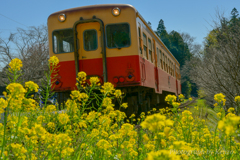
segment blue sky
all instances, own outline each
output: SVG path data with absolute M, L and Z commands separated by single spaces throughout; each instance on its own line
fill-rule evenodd
M 196 38 L 195 42 L 201 44 L 208 33 L 212 28 L 211 26 L 213 19 L 216 19 L 216 10 L 218 10 L 225 13 L 225 16 L 229 17 L 231 10 L 235 7 L 240 11 L 240 0 L 181 0 L 121 0 L 101 0 L 103 1 L 95 0 L 38 0 L 1 0 L 0 11 L 0 38 L 7 38 L 10 32 L 14 33 L 19 28 L 27 29 L 27 26 L 38 26 L 42 24 L 47 24 L 47 19 L 50 14 L 54 12 L 66 9 L 71 8 L 82 6 L 98 4 L 107 4 L 111 3 L 130 4 L 134 6 L 140 13 L 146 21 L 150 21 L 154 30 L 157 28 L 158 23 L 160 19 L 164 20 L 167 31 L 171 31 L 174 30 L 180 32 L 185 32 Z

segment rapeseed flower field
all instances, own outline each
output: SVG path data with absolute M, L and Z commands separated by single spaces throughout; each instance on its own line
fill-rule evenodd
M 57 160 L 62 159 L 78 159 L 87 160 L 91 159 L 96 160 L 100 159 L 107 160 L 131 160 L 135 159 L 144 160 L 165 160 L 200 159 L 239 159 L 240 144 L 236 139 L 239 133 L 239 127 L 240 117 L 236 115 L 234 108 L 229 108 L 227 113 L 223 110 L 226 100 L 223 94 L 217 94 L 213 97 L 216 102 L 215 107 L 218 107 L 219 123 L 215 126 L 214 131 L 210 131 L 204 120 L 193 117 L 189 110 L 185 110 L 181 113 L 177 110 L 180 103 L 176 101 L 177 97 L 173 95 L 168 95 L 165 99 L 173 108 L 154 109 L 146 113 L 142 113 L 139 116 L 133 115 L 127 118 L 125 113 L 121 111 L 121 108 L 128 108 L 127 103 L 122 103 L 123 97 L 121 90 L 115 89 L 113 85 L 107 82 L 102 85 L 97 77 L 91 77 L 88 84 L 86 81 L 86 73 L 79 71 L 76 85 L 78 89 L 71 92 L 70 98 L 65 103 L 66 109 L 59 113 L 58 106 L 45 104 L 43 108 L 39 107 L 38 103 L 29 94 L 38 91 L 38 85 L 31 81 L 27 82 L 23 86 L 18 80 L 21 73 L 22 62 L 18 59 L 13 59 L 9 65 L 9 70 L 11 83 L 7 87 L 7 92 L 4 93 L 5 99 L 0 98 L 0 114 L 5 113 L 3 123 L 0 123 L 0 153 L 1 159 L 28 159 L 32 160 L 41 159 Z M 51 57 L 49 61 L 50 72 L 57 68 L 59 62 L 56 57 Z M 113 102 L 116 98 L 120 108 L 116 109 Z M 238 95 L 235 99 L 236 103 L 240 103 L 240 98 Z M 181 94 L 180 99 L 185 98 Z M 96 89 L 99 94 L 96 94 Z

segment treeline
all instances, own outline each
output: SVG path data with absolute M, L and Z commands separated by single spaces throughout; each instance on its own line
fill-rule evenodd
M 156 33 L 167 47 L 179 62 L 181 67 L 185 65 L 185 62 L 190 61 L 191 58 L 195 53 L 197 51 L 201 48 L 200 45 L 195 44 L 194 41 L 195 38 L 191 37 L 188 33 L 181 33 L 174 31 L 174 30 L 168 33 L 164 24 L 164 21 L 161 19 L 159 22 Z M 195 83 L 191 81 L 189 75 L 185 74 L 182 74 L 181 84 L 182 86 L 182 93 L 187 97 L 193 96 L 197 96 L 197 87 Z
M 182 68 L 182 72 L 187 74 L 192 82 L 196 83 L 199 89 L 198 93 L 199 92 L 201 96 L 206 98 L 209 104 L 213 104 L 212 98 L 215 94 L 219 93 L 223 93 L 226 97 L 226 106 L 224 106 L 225 112 L 230 107 L 235 107 L 235 109 L 239 114 L 238 104 L 234 101 L 234 97 L 240 94 L 240 21 L 239 14 L 236 8 L 233 8 L 230 16 L 226 17 L 218 12 L 217 19 L 213 24 L 213 28 L 206 37 L 204 46 L 203 50 L 199 52 L 190 58 L 190 60 L 186 61 Z

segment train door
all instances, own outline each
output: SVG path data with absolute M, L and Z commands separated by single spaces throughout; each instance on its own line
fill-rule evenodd
M 82 23 L 78 24 L 76 28 L 77 34 L 77 41 L 79 60 L 79 71 L 84 71 L 89 76 L 97 76 L 101 78 L 102 80 L 103 72 L 103 66 L 102 57 L 101 50 L 102 52 L 101 41 L 101 37 L 100 24 L 97 22 L 90 22 L 86 23 Z

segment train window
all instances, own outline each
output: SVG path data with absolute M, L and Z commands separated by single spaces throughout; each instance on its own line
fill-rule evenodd
M 53 52 L 56 54 L 60 53 L 64 53 L 73 52 L 74 50 L 74 45 L 73 34 L 73 30 L 71 29 L 65 29 L 63 30 L 59 30 L 53 31 Z
M 140 28 L 138 28 L 139 36 L 139 44 L 140 54 L 142 54 L 142 49 L 141 44 L 142 46 L 141 41 L 141 33 Z
M 165 69 L 165 57 L 163 52 L 163 59 L 162 57 L 163 63 L 162 69 L 166 70 Z
M 156 54 L 155 49 L 155 42 L 153 38 L 153 47 L 152 52 L 153 50 L 152 55 L 152 60 L 155 64 L 155 52 Z
M 160 57 L 159 53 L 159 49 L 157 47 L 157 65 L 159 68 L 159 61 Z
M 149 52 L 148 61 L 149 59 L 152 63 L 152 44 L 150 39 L 148 39 L 148 44 Z
M 144 56 L 147 57 L 147 38 L 145 34 L 143 32 L 143 38 L 144 52 Z
M 160 65 L 163 70 L 162 61 L 162 54 L 161 50 L 159 50 L 160 54 Z
M 166 70 L 168 74 L 168 60 L 166 56 Z
M 109 48 L 120 48 L 118 49 L 125 47 L 129 47 L 130 45 L 130 27 L 128 23 L 123 23 L 119 24 L 108 24 L 106 27 L 107 46 Z
M 165 54 L 165 71 L 167 71 L 167 59 Z
M 173 64 L 173 75 L 175 78 L 175 64 Z
M 168 72 L 170 75 L 170 61 L 168 57 Z
M 89 30 L 85 30 L 83 33 L 84 49 L 84 50 L 88 51 L 92 51 L 97 49 L 98 48 L 97 41 L 98 37 L 97 39 L 97 31 L 93 29 Z

